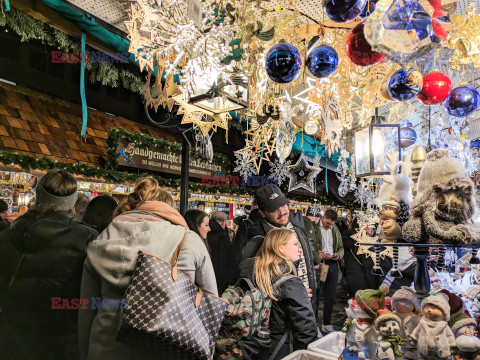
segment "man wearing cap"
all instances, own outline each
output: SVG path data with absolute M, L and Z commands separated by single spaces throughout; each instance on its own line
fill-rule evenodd
M 285 228 L 294 230 L 302 247 L 302 255 L 297 268 L 297 275 L 302 281 L 307 290 L 312 297 L 311 301 L 315 314 L 318 307 L 316 288 L 317 288 L 313 254 L 305 232 L 301 211 L 295 214 L 291 214 L 288 206 L 289 202 L 278 186 L 274 185 L 266 185 L 256 191 L 255 200 L 262 218 L 254 225 L 248 229 L 248 236 L 246 244 L 242 252 L 240 266 L 240 276 L 243 277 L 251 278 L 253 270 L 254 259 L 258 250 L 263 242 L 265 235 L 271 230 L 275 228 Z

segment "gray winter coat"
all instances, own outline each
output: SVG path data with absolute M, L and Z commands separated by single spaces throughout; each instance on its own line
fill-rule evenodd
M 131 212 L 127 212 L 117 217 L 99 237 L 89 245 L 85 262 L 81 290 L 81 298 L 122 299 L 131 277 L 136 262 L 138 251 L 149 253 L 167 261 L 171 259 L 174 251 L 178 246 L 186 231 L 185 241 L 178 257 L 178 268 L 187 274 L 197 286 L 216 295 L 217 289 L 213 267 L 206 247 L 198 235 L 182 226 L 148 215 Z M 115 340 L 121 319 L 121 309 L 106 309 L 92 310 L 80 310 L 79 317 L 79 338 L 81 358 L 90 360 L 155 359 L 162 359 L 164 354 L 138 350 Z

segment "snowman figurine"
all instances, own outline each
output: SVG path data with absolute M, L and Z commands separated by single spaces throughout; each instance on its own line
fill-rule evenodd
M 463 313 L 451 320 L 451 328 L 454 334 L 456 341 L 457 352 L 456 353 L 456 359 L 467 360 L 476 360 L 480 359 L 480 339 L 474 335 L 477 324 L 475 320 L 470 318 L 467 314 Z
M 358 359 L 374 360 L 376 355 L 378 344 L 378 335 L 375 329 L 375 319 L 377 311 L 385 307 L 385 296 L 388 292 L 388 286 L 382 285 L 379 290 L 370 289 L 360 290 L 355 294 L 355 299 L 358 304 L 358 308 L 352 308 L 358 318 L 352 321 L 352 325 L 355 329 L 355 341 L 358 347 L 361 349 L 358 354 Z
M 386 310 L 381 309 L 377 313 L 377 317 L 375 321 L 375 327 L 379 335 L 378 340 L 378 346 L 376 354 L 376 358 L 379 360 L 394 360 L 404 355 L 400 348 L 403 345 L 407 342 L 399 336 L 401 323 L 401 319 L 396 315 Z
M 345 310 L 347 317 L 342 330 L 346 335 L 346 347 L 348 351 L 356 353 L 360 353 L 360 349 L 357 345 L 355 338 L 355 333 L 357 326 L 353 324 L 353 321 L 358 319 L 357 313 L 360 309 L 358 304 L 356 300 L 353 298 L 348 300 L 348 306 Z M 358 325 L 358 322 L 355 323 Z

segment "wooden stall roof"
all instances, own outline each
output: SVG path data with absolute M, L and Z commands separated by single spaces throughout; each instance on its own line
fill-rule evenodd
M 88 123 L 86 140 L 80 136 L 82 122 L 81 109 L 80 105 L 67 102 L 24 88 L 0 82 L 0 150 L 15 152 L 36 157 L 47 156 L 57 161 L 68 162 L 81 162 L 100 168 L 107 156 L 108 144 L 107 146 L 108 133 L 111 128 L 115 127 L 137 133 L 142 133 L 167 140 L 179 142 L 179 139 L 169 134 L 164 133 L 153 127 L 126 119 L 94 110 L 88 108 Z

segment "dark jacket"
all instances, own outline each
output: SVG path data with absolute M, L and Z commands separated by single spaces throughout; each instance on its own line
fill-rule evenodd
M 0 347 L 5 358 L 16 359 L 73 359 L 79 357 L 78 348 L 77 325 L 78 309 L 69 309 L 73 299 L 79 299 L 86 244 L 97 236 L 97 232 L 79 221 L 74 215 L 61 211 L 48 211 L 44 213 L 30 211 L 13 222 L 7 236 L 19 252 L 24 255 L 12 285 L 7 291 L 0 326 Z M 64 306 L 64 309 L 54 309 L 55 306 Z M 53 298 L 67 299 L 65 302 Z
M 308 344 L 317 339 L 318 331 L 315 316 L 305 288 L 298 277 L 293 277 L 278 285 L 276 292 L 277 301 L 272 302 L 270 321 L 271 345 L 268 353 L 261 359 L 268 359 L 281 340 L 286 331 L 291 331 L 291 338 L 289 335 L 286 341 L 281 347 L 275 359 L 282 359 L 290 353 L 290 341 L 294 350 L 306 349 Z
M 0 308 L 2 307 L 4 295 L 10 281 L 21 258 L 21 254 L 17 251 L 10 240 L 8 236 L 8 232 L 11 224 L 0 221 Z
M 233 258 L 232 245 L 228 234 L 226 230 L 222 228 L 218 222 L 211 219 L 209 225 L 211 230 L 207 235 L 207 239 L 210 250 L 211 258 L 215 274 L 219 294 L 223 294 L 228 285 L 233 285 L 234 280 L 233 277 L 234 275 L 231 270 Z
M 262 217 L 258 209 L 253 209 L 249 215 L 244 217 L 240 223 L 235 236 L 232 243 L 233 257 L 233 261 L 232 265 L 233 269 L 233 276 L 234 282 L 240 278 L 240 272 L 239 267 L 241 259 L 243 249 L 245 246 L 249 237 L 249 229 L 253 227 L 256 223 L 262 219 Z
M 263 218 L 248 230 L 248 240 L 242 252 L 241 261 L 239 266 L 240 270 L 240 277 L 252 278 L 254 259 L 258 250 L 262 244 L 265 236 L 274 227 Z M 306 263 L 309 286 L 313 293 L 312 302 L 312 308 L 317 309 L 318 305 L 316 293 L 317 293 L 316 275 L 315 274 L 313 254 L 305 232 L 303 220 L 301 211 L 294 214 L 290 214 L 289 220 L 293 227 L 301 244 Z

